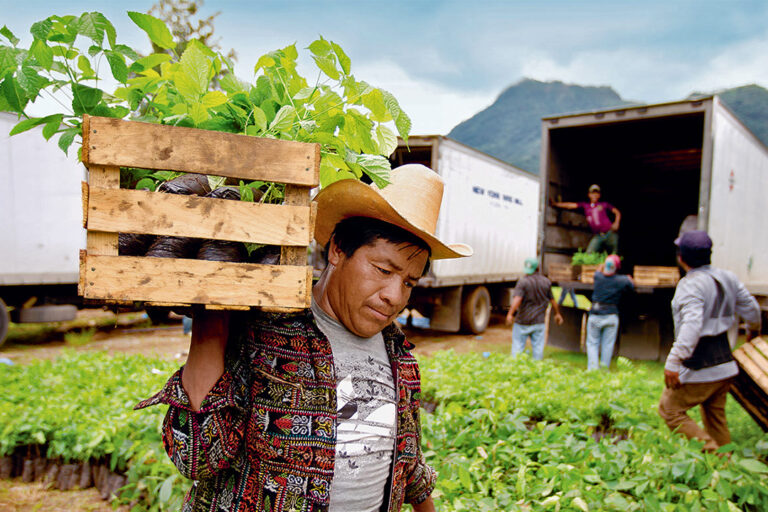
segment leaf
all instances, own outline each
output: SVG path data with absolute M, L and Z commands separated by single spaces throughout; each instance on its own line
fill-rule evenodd
M 126 83 L 128 76 L 128 68 L 125 61 L 125 57 L 120 53 L 113 51 L 107 51 L 105 54 L 114 78 L 121 83 Z
M 171 61 L 172 57 L 165 53 L 155 53 L 139 59 L 134 62 L 129 69 L 131 72 L 138 73 L 145 70 L 154 68 L 165 62 Z
M 768 466 L 761 462 L 756 459 L 746 458 L 748 459 L 742 459 L 738 461 L 738 464 L 745 469 L 751 472 L 756 473 L 762 473 L 760 474 L 768 473 Z
M 354 174 L 347 170 L 342 169 L 338 169 L 323 159 L 320 166 L 320 182 L 321 188 L 343 179 L 358 179 Z
M 347 75 L 350 73 L 351 65 L 351 61 L 341 47 L 337 44 L 331 41 L 330 44 L 336 56 L 344 74 Z
M 22 113 L 26 105 L 29 101 L 23 90 L 12 76 L 12 74 L 8 73 L 2 83 L 0 83 L 0 93 L 4 98 L 9 108 L 13 111 L 18 113 Z
M 38 74 L 31 66 L 23 65 L 20 72 L 17 76 L 18 85 L 27 93 L 26 96 L 31 99 L 37 97 L 39 90 L 49 83 L 47 79 Z
M 233 93 L 245 91 L 245 86 L 237 77 L 233 72 L 228 72 L 219 78 L 219 83 L 222 89 L 229 93 Z
M 155 191 L 155 181 L 151 178 L 143 178 L 136 183 L 135 190 L 144 190 Z
M 84 78 L 90 78 L 96 76 L 95 72 L 92 68 L 89 59 L 83 55 L 79 55 L 77 63 L 78 68 L 82 73 Z
M 202 105 L 206 108 L 212 108 L 226 103 L 228 99 L 226 95 L 220 91 L 209 91 L 202 97 L 201 101 Z
M 77 33 L 89 38 L 95 42 L 100 46 L 102 45 L 104 37 L 104 27 L 99 25 L 98 16 L 99 13 L 94 12 L 90 13 L 83 13 L 75 24 L 76 25 Z
M 75 136 L 79 135 L 80 131 L 78 128 L 71 128 L 63 132 L 58 141 L 58 145 L 61 150 L 68 154 L 68 149 L 74 141 Z
M 38 118 L 30 118 L 17 123 L 8 134 L 12 136 L 29 130 L 39 125 L 46 123 L 57 115 Z
M 30 28 L 30 32 L 35 38 L 43 40 L 48 40 L 49 35 L 52 29 L 53 25 L 51 18 L 38 22 L 34 23 Z
M 396 135 L 387 127 L 383 125 L 379 125 L 376 129 L 376 138 L 380 154 L 387 156 L 391 155 L 397 148 L 398 142 Z
M 211 76 L 211 61 L 195 46 L 191 44 L 185 51 L 180 60 L 181 74 L 177 74 L 177 85 L 180 93 L 186 97 L 196 100 L 208 90 L 208 86 Z M 179 77 L 183 77 L 183 85 L 179 84 Z
M 336 67 L 336 63 L 334 57 L 321 57 L 313 56 L 313 58 L 318 67 L 329 77 L 332 79 L 337 80 L 341 77 Z
M 316 56 L 321 58 L 326 57 L 330 55 L 333 49 L 330 43 L 327 41 L 321 37 L 321 38 L 312 42 L 307 48 Z
M 0 46 L 0 76 L 3 76 L 10 71 L 15 71 L 17 67 L 16 54 L 17 56 L 17 50 L 9 47 L 4 46 Z
M 380 89 L 382 93 L 384 102 L 387 109 L 395 122 L 395 124 L 399 134 L 406 142 L 411 128 L 411 122 L 409 117 L 401 109 L 398 102 L 392 94 L 387 91 Z
M 3 35 L 14 47 L 18 44 L 20 40 L 4 25 L 0 30 L 0 35 Z
M 56 133 L 57 133 L 60 127 L 63 120 L 63 114 L 56 114 L 51 116 L 47 116 L 51 119 L 48 120 L 43 128 L 42 133 L 45 139 L 48 140 Z
M 275 132 L 283 132 L 288 130 L 292 127 L 296 117 L 296 112 L 293 106 L 289 105 L 285 105 L 276 113 L 275 117 L 269 127 L 269 130 Z
M 170 31 L 163 21 L 150 15 L 137 12 L 129 11 L 128 15 L 134 23 L 146 33 L 152 42 L 161 48 L 168 49 L 172 49 L 176 47 L 176 43 L 173 41 L 173 37 Z
M 254 107 L 251 113 L 252 117 L 253 125 L 257 127 L 262 131 L 267 131 L 267 120 L 266 115 L 262 109 L 258 107 Z
M 133 61 L 138 61 L 141 57 L 137 52 L 128 46 L 123 44 L 113 44 L 113 50 L 123 55 L 127 58 Z
M 589 512 L 589 509 L 587 504 L 582 498 L 577 496 L 572 501 L 572 506 L 573 506 L 584 512 Z
M 378 155 L 361 154 L 357 156 L 355 164 L 356 163 L 361 166 L 366 175 L 368 175 L 380 190 L 390 183 L 390 175 L 391 165 L 388 159 Z
M 79 84 L 73 84 L 72 87 L 73 98 L 72 103 L 73 108 L 76 115 L 80 115 L 84 113 L 90 113 L 100 102 L 103 96 L 103 91 L 100 89 L 90 87 Z
M 30 47 L 30 53 L 35 59 L 40 66 L 47 70 L 50 70 L 53 64 L 53 51 L 43 40 L 35 39 Z
M 258 72 L 262 68 L 273 67 L 276 63 L 272 57 L 268 55 L 262 55 L 257 62 L 254 68 L 254 73 Z

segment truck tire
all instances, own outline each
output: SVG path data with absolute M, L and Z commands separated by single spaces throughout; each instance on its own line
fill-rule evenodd
M 36 323 L 57 322 L 74 320 L 77 312 L 77 307 L 73 305 L 45 305 L 19 309 L 14 312 L 19 323 Z
M 6 305 L 4 301 L 0 298 L 0 347 L 4 344 L 8 333 L 10 321 L 10 315 Z
M 488 325 L 491 313 L 491 301 L 488 289 L 484 286 L 478 286 L 466 294 L 462 302 L 461 315 L 461 320 L 462 330 L 477 334 L 484 332 Z

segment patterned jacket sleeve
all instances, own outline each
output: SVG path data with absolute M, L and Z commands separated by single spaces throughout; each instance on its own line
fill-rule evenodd
M 426 463 L 421 447 L 422 434 L 419 411 L 420 405 L 418 398 L 420 395 L 420 376 L 417 365 L 417 376 L 419 383 L 419 392 L 415 401 L 414 406 L 415 421 L 418 434 L 418 460 L 414 465 L 409 475 L 407 475 L 405 490 L 405 502 L 413 505 L 421 503 L 431 495 L 436 485 L 437 475 L 436 471 Z
M 200 410 L 196 412 L 192 410 L 189 399 L 182 385 L 181 378 L 183 367 L 174 374 L 159 393 L 137 405 L 138 409 L 162 403 L 169 405 L 163 426 L 163 444 L 170 458 L 183 476 L 193 480 L 209 479 L 216 476 L 219 471 L 230 467 L 240 452 L 248 415 L 248 365 L 239 357 L 234 358 L 228 357 L 225 371 L 202 402 Z

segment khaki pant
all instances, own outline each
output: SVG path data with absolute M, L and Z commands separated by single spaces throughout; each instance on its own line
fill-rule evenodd
M 676 389 L 665 388 L 662 394 L 658 410 L 659 414 L 671 430 L 675 430 L 689 438 L 696 438 L 705 442 L 704 451 L 714 451 L 721 446 L 730 443 L 731 439 L 727 424 L 725 409 L 727 394 L 730 388 L 732 379 L 727 379 L 722 381 L 703 383 L 687 383 Z M 697 405 L 701 406 L 701 415 L 704 426 L 703 430 L 686 412 Z

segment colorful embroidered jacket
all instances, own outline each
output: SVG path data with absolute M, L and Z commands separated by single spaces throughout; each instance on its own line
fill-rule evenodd
M 328 511 L 334 467 L 337 411 L 335 369 L 329 341 L 316 325 L 310 309 L 296 315 L 256 314 L 242 320 L 241 328 L 233 327 L 228 346 L 224 373 L 203 401 L 199 412 L 193 412 L 181 383 L 182 367 L 155 396 L 138 404 L 136 409 L 162 403 L 170 406 L 164 422 L 163 437 L 166 450 L 181 474 L 194 481 L 182 511 L 279 512 L 283 511 L 310 512 Z M 399 511 L 404 503 L 420 503 L 432 493 L 436 478 L 434 470 L 425 463 L 420 448 L 419 402 L 420 380 L 417 362 L 408 351 L 412 347 L 398 328 L 391 324 L 383 333 L 398 393 L 397 432 L 393 466 L 385 499 L 390 501 L 382 510 Z

